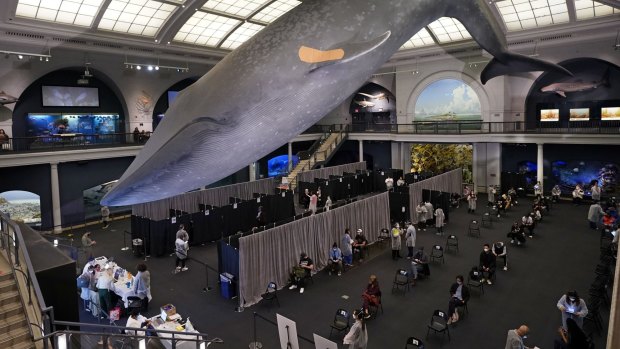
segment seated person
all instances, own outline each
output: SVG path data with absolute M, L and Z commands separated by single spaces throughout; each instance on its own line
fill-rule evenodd
M 378 306 L 381 302 L 381 292 L 377 278 L 374 274 L 369 277 L 369 281 L 362 295 L 363 305 L 364 314 L 365 318 L 370 318 L 369 308 L 372 304 L 372 306 Z
M 364 249 L 368 244 L 368 242 L 363 233 L 362 229 L 357 229 L 357 233 L 355 237 L 352 245 L 353 247 L 353 255 L 359 255 L 359 261 L 362 262 L 364 257 Z
M 517 193 L 513 186 L 508 191 L 507 193 L 511 200 L 512 205 L 516 205 L 518 204 L 517 197 Z
M 464 279 L 462 275 L 458 275 L 456 278 L 456 282 L 450 288 L 450 298 L 448 310 L 448 324 L 458 321 L 459 317 L 456 307 L 465 305 L 469 299 L 470 295 L 468 287 L 464 283 Z
M 535 214 L 533 212 L 528 215 L 527 214 L 522 217 L 522 224 L 528 231 L 528 236 L 533 239 L 534 223 L 534 216 Z
M 415 281 L 418 277 L 419 274 L 429 277 L 430 276 L 429 259 L 428 255 L 424 251 L 424 247 L 420 247 L 420 249 L 416 251 L 414 255 L 411 260 L 411 268 L 413 279 L 411 283 L 415 286 Z
M 602 220 L 603 230 L 612 230 L 613 224 L 614 226 L 615 221 L 614 217 L 610 214 L 609 209 L 603 216 Z
M 300 256 L 300 260 L 297 266 L 294 266 L 291 275 L 291 286 L 288 288 L 291 290 L 298 288 L 300 289 L 299 293 L 303 293 L 305 285 L 305 279 L 311 276 L 311 272 L 314 267 L 313 262 L 304 251 Z
M 512 224 L 511 230 L 507 235 L 507 237 L 511 239 L 510 243 L 512 244 L 517 243 L 517 245 L 522 245 L 526 241 L 525 237 L 524 226 L 518 222 L 516 221 Z
M 558 203 L 560 199 L 561 194 L 561 190 L 560 186 L 556 184 L 552 189 L 551 192 L 552 196 L 552 200 L 554 203 Z
M 495 205 L 497 212 L 497 217 L 500 218 L 502 213 L 505 214 L 506 212 L 506 201 L 501 198 L 497 200 Z
M 574 320 L 570 318 L 566 320 L 567 329 L 560 327 L 558 330 L 559 337 L 555 339 L 554 344 L 554 349 L 564 349 L 585 348 L 583 349 L 594 348 L 590 340 L 587 336 Z
M 343 265 L 343 256 L 341 251 L 336 242 L 334 242 L 329 254 L 328 266 L 329 274 L 330 276 L 333 272 L 337 272 L 337 276 L 341 276 Z
M 460 206 L 460 195 L 457 193 L 452 193 L 450 199 L 451 207 L 455 208 L 459 208 Z
M 479 265 L 480 269 L 483 273 L 483 277 L 482 282 L 486 281 L 490 286 L 492 283 L 492 279 L 494 275 L 496 267 L 496 259 L 495 255 L 491 252 L 489 244 L 484 244 L 483 249 L 480 255 L 479 261 L 480 261 Z
M 127 320 L 125 327 L 138 328 L 153 328 L 150 320 L 143 316 L 139 314 L 139 308 L 132 308 L 130 315 Z M 134 335 L 139 336 L 145 336 L 145 331 L 139 331 L 125 330 L 126 334 Z

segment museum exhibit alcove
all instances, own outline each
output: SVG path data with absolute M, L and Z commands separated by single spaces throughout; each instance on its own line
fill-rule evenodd
M 352 117 L 353 131 L 364 128 L 370 130 L 390 130 L 391 125 L 396 124 L 396 103 L 394 95 L 387 89 L 382 86 L 375 83 L 369 83 L 361 87 L 353 97 L 350 107 L 350 113 Z

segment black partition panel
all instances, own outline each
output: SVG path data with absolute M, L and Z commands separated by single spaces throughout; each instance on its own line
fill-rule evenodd
M 390 192 L 389 195 L 390 219 L 392 223 L 398 222 L 402 223 L 408 220 L 410 216 L 409 197 L 409 192 Z
M 422 201 L 429 201 L 433 205 L 433 209 L 441 208 L 444 212 L 446 222 L 449 221 L 449 213 L 451 207 L 450 204 L 450 193 L 429 190 L 427 189 L 423 189 L 422 194 Z
M 527 189 L 527 184 L 526 175 L 521 173 L 509 172 L 501 172 L 501 193 L 506 193 L 510 188 L 514 188 L 516 191 L 519 188 Z
M 377 191 L 382 191 L 386 190 L 385 180 L 389 175 L 394 181 L 394 187 L 398 179 L 403 176 L 403 169 L 382 169 L 373 171 L 374 173 L 374 186 Z

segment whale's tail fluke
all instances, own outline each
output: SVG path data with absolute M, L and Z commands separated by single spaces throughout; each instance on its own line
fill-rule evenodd
M 492 78 L 503 75 L 522 72 L 539 71 L 553 72 L 565 75 L 572 76 L 572 74 L 566 69 L 556 64 L 519 54 L 504 52 L 501 57 L 501 61 L 497 58 L 493 58 L 484 69 L 481 74 L 481 82 L 484 84 Z

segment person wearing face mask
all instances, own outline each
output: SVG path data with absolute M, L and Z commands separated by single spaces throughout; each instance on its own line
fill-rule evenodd
M 456 312 L 456 307 L 465 305 L 469 299 L 470 295 L 468 287 L 464 285 L 464 279 L 462 275 L 458 275 L 456 278 L 456 282 L 450 287 L 450 293 L 451 297 L 449 302 L 448 313 L 449 318 L 447 323 L 450 324 L 459 320 L 459 316 L 457 310 Z
M 523 339 L 527 338 L 527 334 L 529 333 L 529 327 L 526 325 L 522 325 L 517 329 L 509 330 L 507 336 L 506 344 L 504 349 L 531 349 L 530 347 L 526 347 L 523 343 Z
M 334 242 L 332 247 L 329 253 L 328 268 L 330 276 L 333 272 L 337 272 L 337 276 L 341 276 L 341 272 L 343 267 L 343 258 L 342 253 L 336 242 Z
M 566 320 L 570 318 L 574 320 L 581 329 L 583 326 L 583 320 L 588 313 L 588 310 L 585 301 L 579 297 L 576 291 L 569 291 L 559 299 L 557 306 L 560 311 L 562 315 L 562 325 L 564 330 L 567 330 Z
M 496 268 L 496 259 L 495 255 L 491 252 L 489 244 L 484 244 L 483 249 L 480 255 L 480 268 L 483 273 L 483 277 L 482 282 L 486 281 L 490 286 L 492 283 L 493 276 Z
M 506 271 L 508 270 L 507 263 L 507 248 L 504 243 L 500 241 L 501 242 L 494 242 L 492 251 L 496 258 L 503 258 L 504 265 L 502 270 Z
M 356 309 L 353 313 L 353 318 L 355 319 L 355 323 L 351 326 L 350 330 L 344 338 L 343 340 L 343 344 L 348 345 L 348 349 L 367 349 L 368 335 L 364 318 L 365 318 L 364 313 Z

